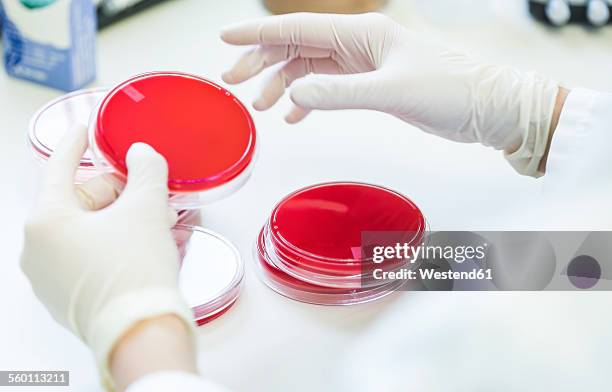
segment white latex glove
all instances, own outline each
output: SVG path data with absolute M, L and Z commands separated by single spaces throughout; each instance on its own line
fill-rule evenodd
M 136 322 L 167 314 L 175 314 L 188 325 L 192 326 L 192 313 L 178 291 L 178 252 L 170 230 L 177 216 L 169 214 L 167 203 L 167 165 L 163 157 L 146 144 L 135 144 L 128 150 L 127 161 L 129 172 L 127 186 L 119 198 L 106 208 L 96 211 L 86 210 L 75 192 L 74 175 L 80 159 L 87 147 L 86 129 L 79 128 L 73 132 L 69 132 L 49 161 L 47 176 L 38 206 L 28 220 L 25 227 L 25 242 L 21 262 L 22 269 L 30 280 L 35 293 L 56 320 L 83 340 L 94 352 L 107 387 L 112 388 L 108 370 L 110 353 L 117 342 Z M 99 196 L 89 193 L 88 204 Z M 81 188 L 89 192 L 101 187 Z
M 220 35 L 225 42 L 237 45 L 257 45 L 245 54 L 222 78 L 228 83 L 241 83 L 273 64 L 284 62 L 273 74 L 254 105 L 256 110 L 266 110 L 276 103 L 288 86 L 295 82 L 290 94 L 295 107 L 285 119 L 291 123 L 298 122 L 314 109 L 370 109 L 389 113 L 430 133 L 459 142 L 476 142 L 505 151 L 514 167 L 523 174 L 536 175 L 538 165 L 545 152 L 558 85 L 552 81 L 507 67 L 482 64 L 457 51 L 451 50 L 419 33 L 407 29 L 382 14 L 341 15 L 296 13 L 249 21 L 225 28 Z

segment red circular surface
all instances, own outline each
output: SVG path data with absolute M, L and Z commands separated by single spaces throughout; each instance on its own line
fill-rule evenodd
M 141 142 L 149 144 L 166 158 L 169 166 L 169 190 L 177 192 L 201 191 L 224 184 L 240 174 L 251 162 L 255 151 L 256 135 L 252 119 L 243 104 L 223 88 L 200 77 L 178 73 L 150 73 L 135 77 L 121 84 L 109 92 L 102 102 L 96 118 L 95 142 L 107 161 L 123 175 L 127 174 L 125 155 L 132 143 Z
M 308 277 L 308 279 L 316 280 L 313 274 L 319 274 L 327 276 L 329 278 L 335 277 L 339 278 L 346 277 L 356 277 L 361 275 L 363 278 L 362 283 L 368 281 L 371 277 L 374 270 L 379 269 L 383 271 L 393 271 L 405 266 L 410 262 L 407 260 L 386 260 L 385 263 L 379 264 L 369 261 L 339 262 L 329 262 L 307 257 L 298 257 L 285 253 L 276 247 L 270 257 L 275 257 L 275 261 L 282 264 L 280 269 L 287 269 L 295 274 L 299 277 Z
M 267 278 L 272 280 L 279 284 L 284 288 L 294 290 L 317 294 L 323 294 L 338 295 L 358 293 L 364 291 L 363 289 L 349 289 L 333 288 L 317 285 L 302 281 L 287 274 L 272 264 L 268 259 L 267 261 L 265 244 L 263 238 L 263 229 L 258 236 L 257 246 L 258 260 L 262 268 L 262 272 L 266 275 Z
M 422 233 L 425 229 L 424 216 L 414 203 L 400 194 L 382 187 L 367 184 L 353 183 L 328 183 L 305 188 L 288 196 L 276 206 L 270 219 L 270 225 L 274 246 L 297 261 L 313 264 L 319 262 L 340 262 L 349 265 L 360 260 L 361 238 L 363 231 L 386 231 Z

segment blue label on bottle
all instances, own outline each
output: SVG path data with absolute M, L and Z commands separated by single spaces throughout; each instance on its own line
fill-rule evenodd
M 52 43 L 42 42 L 27 34 L 26 23 L 36 23 L 28 18 L 28 13 L 19 13 L 19 20 L 13 19 L 9 9 L 0 10 L 3 21 L 4 62 L 7 73 L 14 77 L 40 83 L 55 88 L 67 91 L 71 91 L 81 88 L 95 79 L 95 53 L 96 23 L 95 8 L 91 0 L 71 0 L 66 2 L 68 17 L 69 26 L 57 26 L 50 23 L 49 29 L 65 28 L 70 39 L 65 46 L 61 47 Z M 29 9 L 29 12 L 42 12 L 45 8 Z M 43 4 L 42 0 L 33 3 Z M 48 1 L 49 5 L 54 1 Z

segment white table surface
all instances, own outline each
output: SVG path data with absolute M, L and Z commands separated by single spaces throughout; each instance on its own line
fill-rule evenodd
M 433 229 L 482 229 L 503 227 L 503 216 L 526 198 L 538 192 L 539 182 L 516 175 L 498 153 L 473 145 L 461 145 L 428 136 L 390 116 L 371 112 L 316 112 L 300 125 L 288 126 L 281 119 L 289 104 L 286 100 L 266 113 L 253 112 L 262 147 L 253 177 L 239 193 L 204 209 L 206 227 L 226 235 L 240 250 L 247 263 L 246 287 L 234 309 L 219 319 L 199 329 L 202 373 L 215 381 L 240 390 L 326 390 L 329 374 L 337 363 L 337 353 L 348 346 L 400 296 L 396 295 L 373 304 L 343 308 L 314 306 L 290 301 L 272 292 L 256 279 L 252 266 L 251 247 L 261 225 L 274 203 L 290 191 L 305 185 L 328 180 L 356 180 L 381 184 L 406 194 L 422 207 Z M 4 185 L 0 197 L 2 216 L 0 223 L 0 303 L 3 314 L 0 324 L 0 369 L 70 369 L 72 390 L 95 390 L 99 388 L 94 364 L 84 345 L 57 326 L 37 301 L 17 264 L 22 241 L 21 226 L 39 180 L 24 142 L 28 121 L 35 110 L 61 92 L 9 78 L 0 70 L 0 172 Z M 592 31 L 576 26 L 554 31 L 534 22 L 526 12 L 524 0 L 489 1 L 392 0 L 384 11 L 405 24 L 431 31 L 489 61 L 505 63 L 546 73 L 570 85 L 612 91 L 612 28 Z M 221 25 L 267 14 L 258 0 L 234 0 L 217 1 L 185 0 L 168 2 L 102 31 L 98 41 L 98 86 L 107 86 L 146 70 L 179 70 L 201 74 L 220 82 L 220 75 L 244 49 L 226 46 L 217 38 Z M 256 97 L 261 79 L 229 89 L 247 103 Z M 411 300 L 425 303 L 442 300 L 457 293 L 416 293 Z M 537 295 L 527 298 L 517 296 L 517 308 L 541 301 Z M 406 317 L 415 317 L 407 306 Z

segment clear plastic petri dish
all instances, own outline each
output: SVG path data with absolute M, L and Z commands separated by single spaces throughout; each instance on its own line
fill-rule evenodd
M 301 189 L 285 197 L 274 209 L 262 232 L 269 256 L 281 271 L 301 280 L 323 286 L 343 288 L 354 288 L 379 285 L 377 281 L 363 279 L 371 274 L 372 269 L 381 267 L 373 262 L 372 258 L 362 255 L 362 234 L 366 232 L 399 233 L 394 239 L 410 245 L 416 245 L 423 241 L 427 228 L 424 216 L 419 208 L 408 198 L 394 191 L 375 185 L 350 182 L 336 182 L 315 185 Z M 390 271 L 404 267 L 409 260 L 398 260 L 385 263 L 382 267 Z
M 60 97 L 46 104 L 34 114 L 29 125 L 27 144 L 36 160 L 44 166 L 48 159 L 58 146 L 65 133 L 70 131 L 77 124 L 87 125 L 92 111 L 105 95 L 108 90 L 101 88 L 81 90 Z M 89 149 L 82 158 L 77 171 L 75 181 L 81 183 L 95 176 L 99 173 L 94 166 Z
M 252 119 L 246 107 L 228 91 L 216 84 L 199 76 L 175 72 L 152 72 L 133 77 L 110 90 L 93 111 L 89 123 L 89 136 L 94 164 L 99 171 L 107 173 L 112 182 L 120 189 L 125 185 L 127 171 L 125 156 L 130 146 L 137 142 L 147 143 L 166 158 L 169 168 L 170 205 L 178 209 L 196 208 L 225 197 L 239 189 L 249 178 L 256 156 L 256 130 Z
M 179 223 L 172 230 L 179 249 L 181 260 L 181 266 L 179 274 L 179 287 L 188 304 L 193 310 L 195 320 L 199 326 L 215 319 L 227 312 L 237 300 L 243 283 L 244 271 L 244 264 L 237 249 L 227 239 L 216 233 L 198 226 Z
M 254 258 L 256 273 L 265 284 L 274 291 L 288 298 L 302 302 L 319 305 L 352 305 L 365 303 L 382 298 L 402 288 L 406 281 L 399 280 L 393 281 L 374 287 L 355 289 L 330 288 L 309 283 L 294 277 L 286 273 L 277 266 L 269 256 L 261 230 L 254 246 Z
M 244 264 L 236 248 L 227 240 L 220 235 L 201 227 L 201 216 L 199 210 L 176 208 L 178 212 L 178 223 L 172 230 L 181 259 L 180 287 L 194 313 L 195 320 L 201 325 L 222 315 L 234 304 L 240 292 L 244 274 Z M 48 103 L 35 113 L 30 123 L 27 144 L 36 159 L 43 167 L 59 145 L 64 134 L 78 123 L 88 124 L 103 99 L 108 96 L 109 89 L 94 89 L 80 90 L 60 97 Z M 106 174 L 94 162 L 93 152 L 90 148 L 81 159 L 75 181 L 81 183 L 97 175 Z M 245 181 L 250 169 L 246 169 L 237 175 Z M 198 198 L 192 207 L 197 206 L 202 199 Z M 174 203 L 174 207 L 180 207 L 182 203 Z M 227 184 L 219 187 L 227 190 Z M 176 201 L 176 193 L 170 196 Z M 231 186 L 236 186 L 237 182 L 233 181 Z
M 385 272 L 391 272 L 403 269 L 415 269 L 420 264 L 412 264 L 407 260 L 386 260 L 385 263 L 379 264 L 365 261 L 361 262 L 352 262 L 351 271 L 347 272 L 339 273 L 335 270 L 324 267 L 311 268 L 293 260 L 278 251 L 270 242 L 266 237 L 267 226 L 263 228 L 263 240 L 266 245 L 268 260 L 279 269 L 290 276 L 305 282 L 316 285 L 333 288 L 342 288 L 347 289 L 377 287 L 389 281 L 389 279 L 380 278 L 374 279 L 373 274 L 376 269 Z
M 202 226 L 202 216 L 199 210 L 182 210 L 177 212 L 177 225 L 198 226 Z M 185 231 L 178 231 L 173 233 L 177 248 L 179 252 L 180 258 L 182 260 L 185 254 L 189 241 L 191 237 L 191 232 Z

